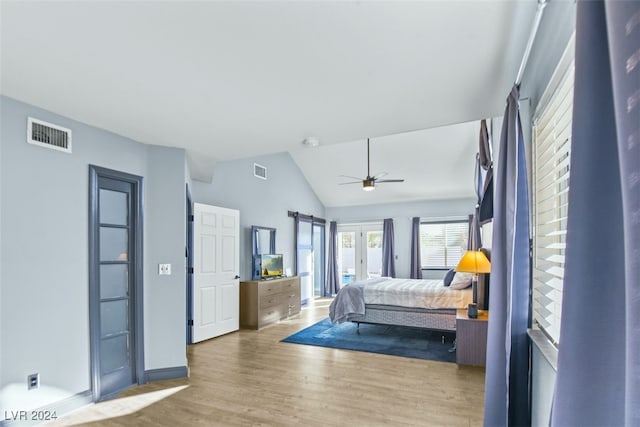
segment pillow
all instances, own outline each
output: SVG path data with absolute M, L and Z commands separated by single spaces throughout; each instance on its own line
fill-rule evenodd
M 443 281 L 443 283 L 445 287 L 451 286 L 450 285 L 455 275 L 455 269 L 450 269 L 446 274 Z
M 467 288 L 471 286 L 473 275 L 473 273 L 456 272 L 450 285 L 450 288 L 453 289 L 459 290 Z

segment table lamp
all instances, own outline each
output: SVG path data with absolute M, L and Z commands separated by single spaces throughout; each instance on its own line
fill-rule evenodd
M 458 272 L 462 272 L 473 273 L 472 280 L 472 284 L 473 302 L 477 304 L 478 302 L 478 292 L 477 288 L 478 276 L 479 273 L 491 273 L 491 264 L 485 255 L 485 254 L 480 251 L 474 250 L 468 250 L 462 257 L 455 270 Z

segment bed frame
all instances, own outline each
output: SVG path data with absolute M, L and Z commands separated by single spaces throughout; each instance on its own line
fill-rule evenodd
M 385 305 L 365 305 L 365 315 L 355 314 L 349 315 L 348 320 L 357 324 L 358 334 L 360 323 L 381 324 L 388 325 L 403 326 L 449 332 L 456 332 L 456 309 L 431 309 L 413 308 Z

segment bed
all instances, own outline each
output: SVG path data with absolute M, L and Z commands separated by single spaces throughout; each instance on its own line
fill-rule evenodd
M 405 279 L 398 279 L 383 277 L 354 282 L 342 288 L 330 305 L 330 318 L 335 324 L 347 321 L 355 322 L 359 328 L 360 323 L 384 324 L 453 332 L 456 328 L 456 310 L 460 308 L 466 308 L 473 299 L 471 288 L 461 290 L 443 286 L 443 280 Z

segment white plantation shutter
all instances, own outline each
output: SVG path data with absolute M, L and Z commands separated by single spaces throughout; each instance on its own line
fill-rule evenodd
M 468 221 L 454 221 L 456 222 L 420 223 L 421 265 L 423 269 L 434 268 L 450 268 L 456 266 L 459 261 L 466 250 L 468 237 Z
M 534 121 L 534 141 L 532 149 L 533 189 L 533 316 L 535 324 L 544 331 L 555 343 L 559 342 L 566 241 L 568 194 L 569 188 L 571 132 L 572 122 L 574 70 L 573 61 L 571 61 L 545 106 Z

